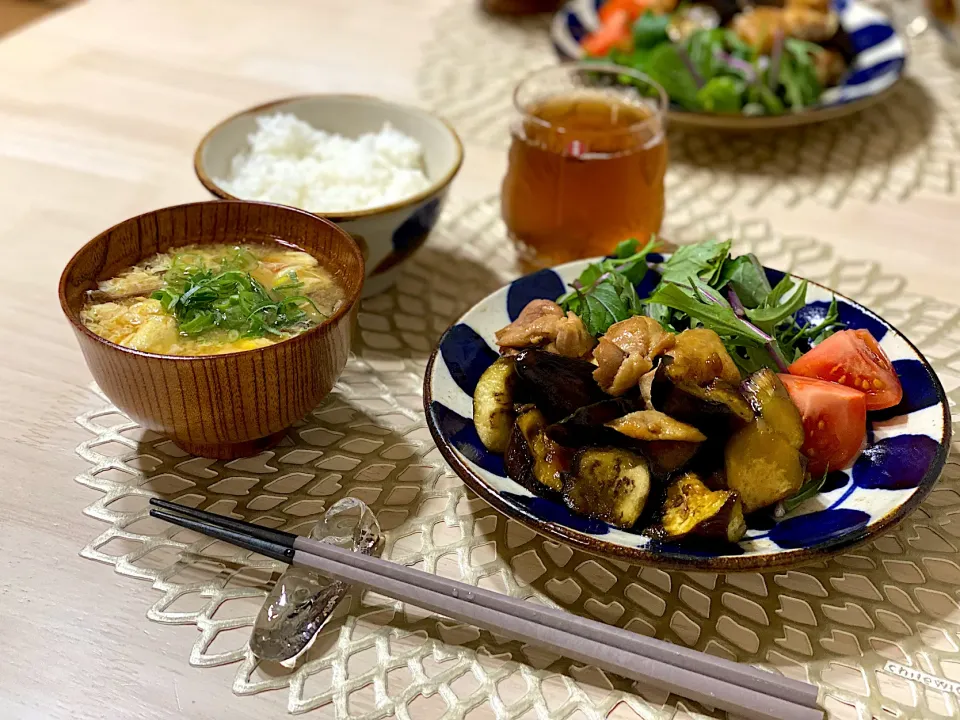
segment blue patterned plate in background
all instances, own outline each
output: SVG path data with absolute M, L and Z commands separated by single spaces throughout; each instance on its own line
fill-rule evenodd
M 859 0 L 833 0 L 832 4 L 838 14 L 840 24 L 849 34 L 856 54 L 841 84 L 824 92 L 819 105 L 801 111 L 769 116 L 754 116 L 692 112 L 673 106 L 670 111 L 670 122 L 676 125 L 710 127 L 720 129 L 745 130 L 795 126 L 817 122 L 854 113 L 886 97 L 903 77 L 908 45 L 885 14 Z M 555 50 L 562 60 L 578 59 L 585 55 L 578 42 L 599 25 L 598 10 L 608 0 L 570 0 L 553 18 L 550 33 Z
M 903 401 L 894 408 L 868 414 L 868 447 L 847 469 L 830 473 L 822 491 L 779 519 L 764 511 L 748 517 L 748 533 L 738 545 L 721 549 L 722 554 L 665 543 L 571 513 L 561 501 L 538 497 L 506 476 L 502 455 L 487 451 L 479 440 L 472 419 L 472 395 L 481 374 L 498 357 L 494 333 L 516 318 L 531 299 L 556 299 L 590 261 L 585 259 L 525 276 L 483 299 L 445 332 L 430 359 L 424 381 L 424 402 L 429 428 L 444 458 L 472 490 L 500 511 L 547 536 L 603 556 L 666 568 L 723 571 L 778 569 L 827 557 L 885 532 L 914 510 L 933 487 L 945 463 L 950 437 L 950 414 L 944 390 L 926 359 L 899 331 L 864 307 L 838 294 L 840 317 L 850 328 L 870 330 L 893 362 L 904 389 Z M 806 307 L 798 312 L 811 321 L 825 313 L 834 292 L 810 282 Z M 637 293 L 646 298 L 659 278 L 652 270 Z M 781 272 L 767 269 L 773 285 L 783 276 Z

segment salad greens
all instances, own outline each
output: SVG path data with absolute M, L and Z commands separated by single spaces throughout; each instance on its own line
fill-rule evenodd
M 825 471 L 821 476 L 815 477 L 808 474 L 808 478 L 795 495 L 780 502 L 784 513 L 790 512 L 807 500 L 819 494 L 826 482 L 829 471 Z
M 565 310 L 574 312 L 580 317 L 588 331 L 595 336 L 602 335 L 613 323 L 643 313 L 643 306 L 635 288 L 644 278 L 648 270 L 646 256 L 656 248 L 655 238 L 638 250 L 637 240 L 628 240 L 618 244 L 612 257 L 588 266 L 571 285 L 572 289 L 556 300 Z
M 816 44 L 792 38 L 778 38 L 770 55 L 764 56 L 741 40 L 732 30 L 725 28 L 699 29 L 678 42 L 671 41 L 667 31 L 671 19 L 670 15 L 658 15 L 648 10 L 633 23 L 629 50 L 615 45 L 604 55 L 590 59 L 611 62 L 641 71 L 661 85 L 674 103 L 686 110 L 720 113 L 775 114 L 806 108 L 816 104 L 823 90 L 813 59 L 824 50 Z M 624 76 L 624 82 L 632 82 L 628 76 Z
M 772 287 L 763 268 L 753 254 L 731 257 L 731 241 L 711 241 L 680 247 L 658 268 L 660 280 L 648 297 L 639 297 L 635 288 L 650 271 L 645 257 L 657 247 L 655 238 L 641 248 L 635 238 L 619 243 L 613 256 L 588 266 L 571 286 L 571 290 L 556 300 L 564 309 L 579 314 L 589 333 L 598 338 L 614 323 L 643 313 L 675 333 L 691 327 L 703 327 L 716 331 L 743 373 L 751 373 L 765 366 L 780 372 L 803 353 L 810 343 L 816 343 L 844 327 L 839 318 L 835 297 L 823 319 L 814 325 L 799 325 L 795 318 L 796 312 L 805 305 L 807 282 L 786 275 Z
M 303 308 L 310 307 L 322 317 L 311 298 L 296 292 L 304 286 L 293 270 L 287 276 L 287 281 L 268 290 L 249 273 L 259 264 L 257 258 L 242 248 L 236 248 L 232 254 L 221 262 L 219 269 L 212 269 L 196 262 L 191 254 L 177 255 L 164 276 L 165 286 L 151 295 L 153 299 L 159 300 L 164 309 L 174 314 L 180 333 L 195 336 L 212 329 L 218 329 L 233 333 L 238 337 L 262 337 L 266 335 L 280 335 L 286 330 L 312 323 L 313 317 Z

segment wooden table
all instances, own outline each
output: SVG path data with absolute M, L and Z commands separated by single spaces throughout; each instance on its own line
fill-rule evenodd
M 414 79 L 423 45 L 431 40 L 431 22 L 446 0 L 230 0 L 94 0 L 57 14 L 0 41 L 0 348 L 3 382 L 0 429 L 3 501 L 0 512 L 0 718 L 278 718 L 285 713 L 281 692 L 239 699 L 229 691 L 234 667 L 198 670 L 185 662 L 197 629 L 153 625 L 144 610 L 154 599 L 148 586 L 117 575 L 111 567 L 79 558 L 78 550 L 104 526 L 80 513 L 97 495 L 72 481 L 85 465 L 73 452 L 84 434 L 72 421 L 89 403 L 87 371 L 57 303 L 55 286 L 65 261 L 85 241 L 109 225 L 150 208 L 208 197 L 190 167 L 193 148 L 206 128 L 237 109 L 275 97 L 307 91 L 359 92 L 415 102 Z M 813 235 L 833 243 L 839 255 L 878 262 L 908 279 L 908 289 L 960 305 L 955 222 L 960 218 L 959 201 L 946 195 L 881 206 L 847 202 L 840 212 L 808 203 L 786 210 L 770 206 L 725 208 L 744 217 L 766 217 L 782 232 Z M 467 144 L 467 161 L 454 189 L 461 198 L 478 198 L 496 192 L 505 161 L 501 153 Z M 329 707 L 314 715 L 331 716 Z

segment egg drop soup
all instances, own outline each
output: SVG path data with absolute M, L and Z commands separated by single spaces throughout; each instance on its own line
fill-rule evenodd
M 253 244 L 207 244 L 179 247 L 157 254 L 98 284 L 97 288 L 90 291 L 80 316 L 84 325 L 95 334 L 119 345 L 141 351 L 160 354 L 190 356 L 228 353 L 265 347 L 300 334 L 333 315 L 345 300 L 345 293 L 335 278 L 310 254 L 287 246 Z

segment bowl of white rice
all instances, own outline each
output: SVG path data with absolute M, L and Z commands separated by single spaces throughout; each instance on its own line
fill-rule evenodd
M 310 95 L 271 102 L 237 113 L 212 128 L 201 141 L 194 155 L 195 172 L 203 185 L 217 197 L 268 202 L 292 206 L 328 218 L 350 233 L 362 248 L 366 262 L 365 296 L 381 292 L 394 284 L 400 264 L 424 243 L 438 218 L 449 186 L 462 164 L 463 152 L 459 138 L 448 122 L 426 111 L 372 97 L 356 95 Z

